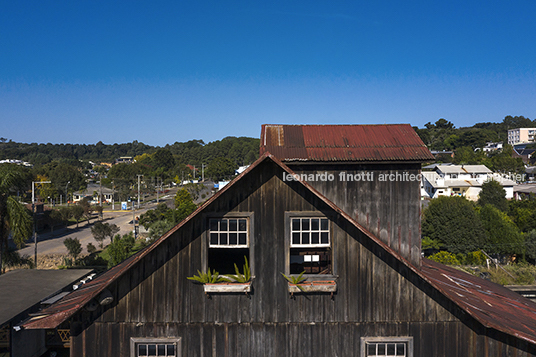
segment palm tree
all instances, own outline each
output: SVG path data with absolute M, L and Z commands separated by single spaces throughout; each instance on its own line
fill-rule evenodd
M 17 189 L 21 189 L 27 186 L 28 176 L 24 169 L 15 164 L 2 164 L 0 167 L 0 275 L 2 272 L 2 258 L 8 247 L 8 237 L 11 235 L 16 245 L 20 248 L 25 241 L 31 236 L 32 230 L 32 218 L 25 206 L 19 202 L 13 195 Z

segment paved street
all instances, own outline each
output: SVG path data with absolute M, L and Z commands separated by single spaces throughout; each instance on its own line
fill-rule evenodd
M 93 218 L 89 224 L 85 221 L 80 222 L 78 230 L 75 225 L 68 228 L 57 229 L 52 233 L 49 232 L 38 235 L 38 255 L 45 254 L 66 254 L 67 250 L 63 243 L 66 238 L 78 238 L 83 248 L 83 253 L 87 253 L 86 248 L 87 243 L 91 243 L 98 248 L 98 244 L 93 237 L 91 233 L 91 228 L 94 223 L 99 221 Z M 133 215 L 131 210 L 127 211 L 104 212 L 104 223 L 115 224 L 120 228 L 119 234 L 123 235 L 133 230 L 132 224 L 127 223 L 132 221 Z M 32 240 L 27 243 L 25 248 L 19 250 L 20 255 L 28 255 L 33 258 L 35 247 Z M 135 215 L 139 216 L 149 209 L 155 208 L 153 204 L 135 211 Z M 106 238 L 104 245 L 110 244 L 110 240 Z

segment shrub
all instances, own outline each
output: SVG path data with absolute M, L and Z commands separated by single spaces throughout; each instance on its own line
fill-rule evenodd
M 429 259 L 443 264 L 450 265 L 460 265 L 460 262 L 455 255 L 446 251 L 441 251 L 437 253 L 427 258 Z
M 80 242 L 78 238 L 67 238 L 64 240 L 64 244 L 67 249 L 69 254 L 73 257 L 75 261 L 77 257 L 82 251 L 82 247 Z
M 96 253 L 97 249 L 92 243 L 88 243 L 86 247 L 87 252 L 90 254 Z

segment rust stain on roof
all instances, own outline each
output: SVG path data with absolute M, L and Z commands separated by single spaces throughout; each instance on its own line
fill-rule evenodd
M 269 152 L 284 162 L 299 161 L 407 161 L 420 162 L 434 160 L 433 156 L 409 124 L 386 124 L 384 125 L 263 125 L 261 131 L 261 144 L 260 153 Z
M 536 344 L 536 303 L 502 286 L 461 271 L 424 258 L 421 271 L 423 275 L 433 286 L 486 327 L 495 329 Z

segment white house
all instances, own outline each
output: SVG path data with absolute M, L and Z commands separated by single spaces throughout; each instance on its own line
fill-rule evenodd
M 424 192 L 431 198 L 436 198 L 440 196 L 452 196 L 456 195 L 465 197 L 470 200 L 477 200 L 483 183 L 490 180 L 494 180 L 500 183 L 506 191 L 506 198 L 509 199 L 513 198 L 513 187 L 517 184 L 512 180 L 502 175 L 495 174 L 484 165 L 436 165 L 434 171 L 422 171 L 422 183 Z

